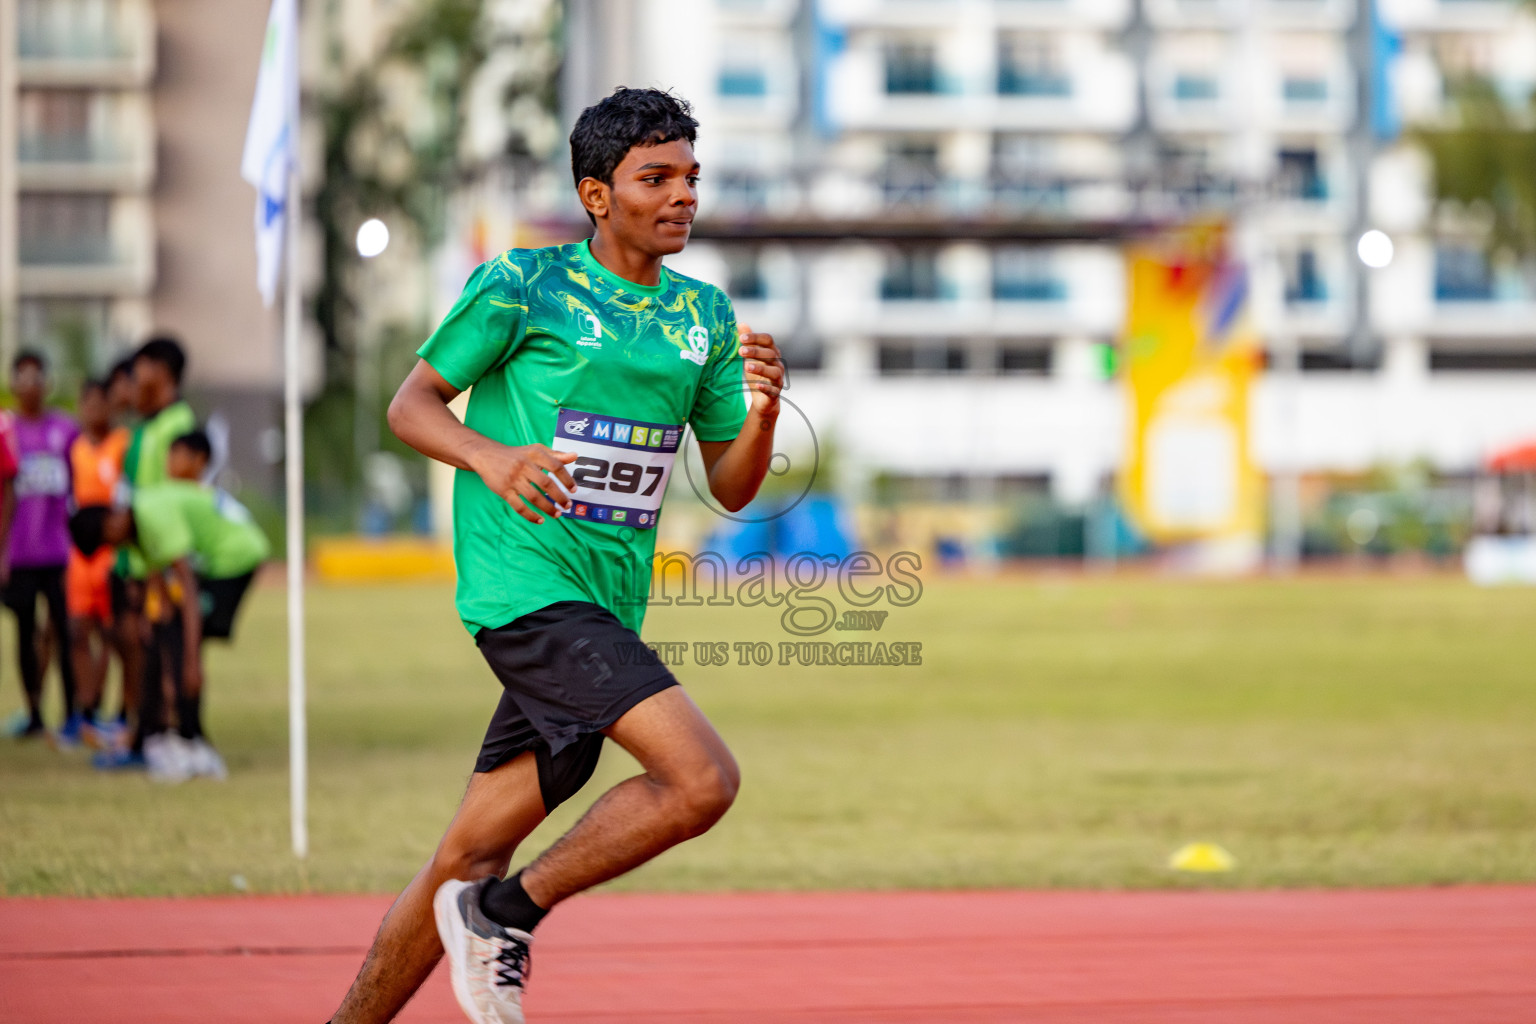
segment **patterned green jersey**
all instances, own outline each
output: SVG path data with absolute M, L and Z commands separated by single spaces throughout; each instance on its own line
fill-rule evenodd
M 717 287 L 663 269 L 659 285 L 647 287 L 625 280 L 600 265 L 584 243 L 507 252 L 477 268 L 458 301 L 418 354 L 456 388 L 470 391 L 465 424 L 491 439 L 512 446 L 540 443 L 580 456 L 568 469 L 577 483 L 572 512 L 536 525 L 524 519 L 473 472 L 457 471 L 454 490 L 454 551 L 458 575 L 457 608 L 471 634 L 566 599 L 597 603 L 638 633 L 644 615 L 657 517 L 686 424 L 704 441 L 732 441 L 744 425 L 747 407 L 735 317 L 729 301 Z

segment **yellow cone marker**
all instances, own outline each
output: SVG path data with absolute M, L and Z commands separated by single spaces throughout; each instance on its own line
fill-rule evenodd
M 1215 873 L 1231 871 L 1236 867 L 1236 860 L 1231 854 L 1219 845 L 1211 843 L 1191 843 L 1176 851 L 1169 860 L 1169 867 L 1175 870 L 1204 873 Z

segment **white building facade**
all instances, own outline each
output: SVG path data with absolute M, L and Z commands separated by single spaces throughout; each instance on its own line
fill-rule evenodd
M 570 45 L 605 52 L 566 85 L 571 113 L 617 84 L 669 86 L 694 103 L 701 122 L 701 212 L 695 240 L 676 266 L 727 287 L 743 320 L 777 335 L 791 357 L 792 399 L 849 462 L 851 487 L 881 475 L 926 480 L 947 494 L 994 494 L 1000 481 L 1045 486 L 1070 504 L 1097 494 L 1120 461 L 1125 408 L 1103 352 L 1117 340 L 1125 309 L 1124 240 L 1136 227 L 1213 214 L 1231 219 L 1254 276 L 1254 313 L 1274 368 L 1260 383 L 1253 411 L 1258 459 L 1269 469 L 1348 472 L 1422 459 L 1445 474 L 1472 472 L 1493 449 L 1536 435 L 1536 304 L 1518 268 L 1489 267 L 1476 236 L 1448 230 L 1432 209 L 1426 161 L 1401 132 L 1446 114 L 1446 81 L 1471 70 L 1491 76 L 1513 97 L 1536 85 L 1536 27 L 1502 0 L 1381 0 L 1376 12 L 1355 0 L 653 0 L 624 4 L 622 39 L 601 35 L 613 0 L 577 0 Z M 1395 244 L 1390 265 L 1370 271 L 1355 256 L 1356 239 L 1369 227 L 1385 231 Z

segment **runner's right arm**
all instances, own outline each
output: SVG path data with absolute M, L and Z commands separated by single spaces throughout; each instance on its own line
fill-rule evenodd
M 542 444 L 513 447 L 501 444 L 465 426 L 448 406 L 461 393 L 424 359 L 419 361 L 399 388 L 388 410 L 388 424 L 400 440 L 428 457 L 459 469 L 475 472 L 519 514 L 535 524 L 545 521 L 534 509 L 556 517 L 572 503 L 569 495 L 577 486 L 565 467 L 578 458 L 575 453 L 557 452 Z M 550 485 L 549 476 L 553 476 L 566 490 Z

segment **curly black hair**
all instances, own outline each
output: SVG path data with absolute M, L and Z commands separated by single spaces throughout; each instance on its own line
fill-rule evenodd
M 611 186 L 615 169 L 631 149 L 637 146 L 650 146 L 683 139 L 691 144 L 696 141 L 698 124 L 687 101 L 668 92 L 657 89 L 619 87 L 610 95 L 581 113 L 570 136 L 572 174 L 576 185 L 588 176 Z

